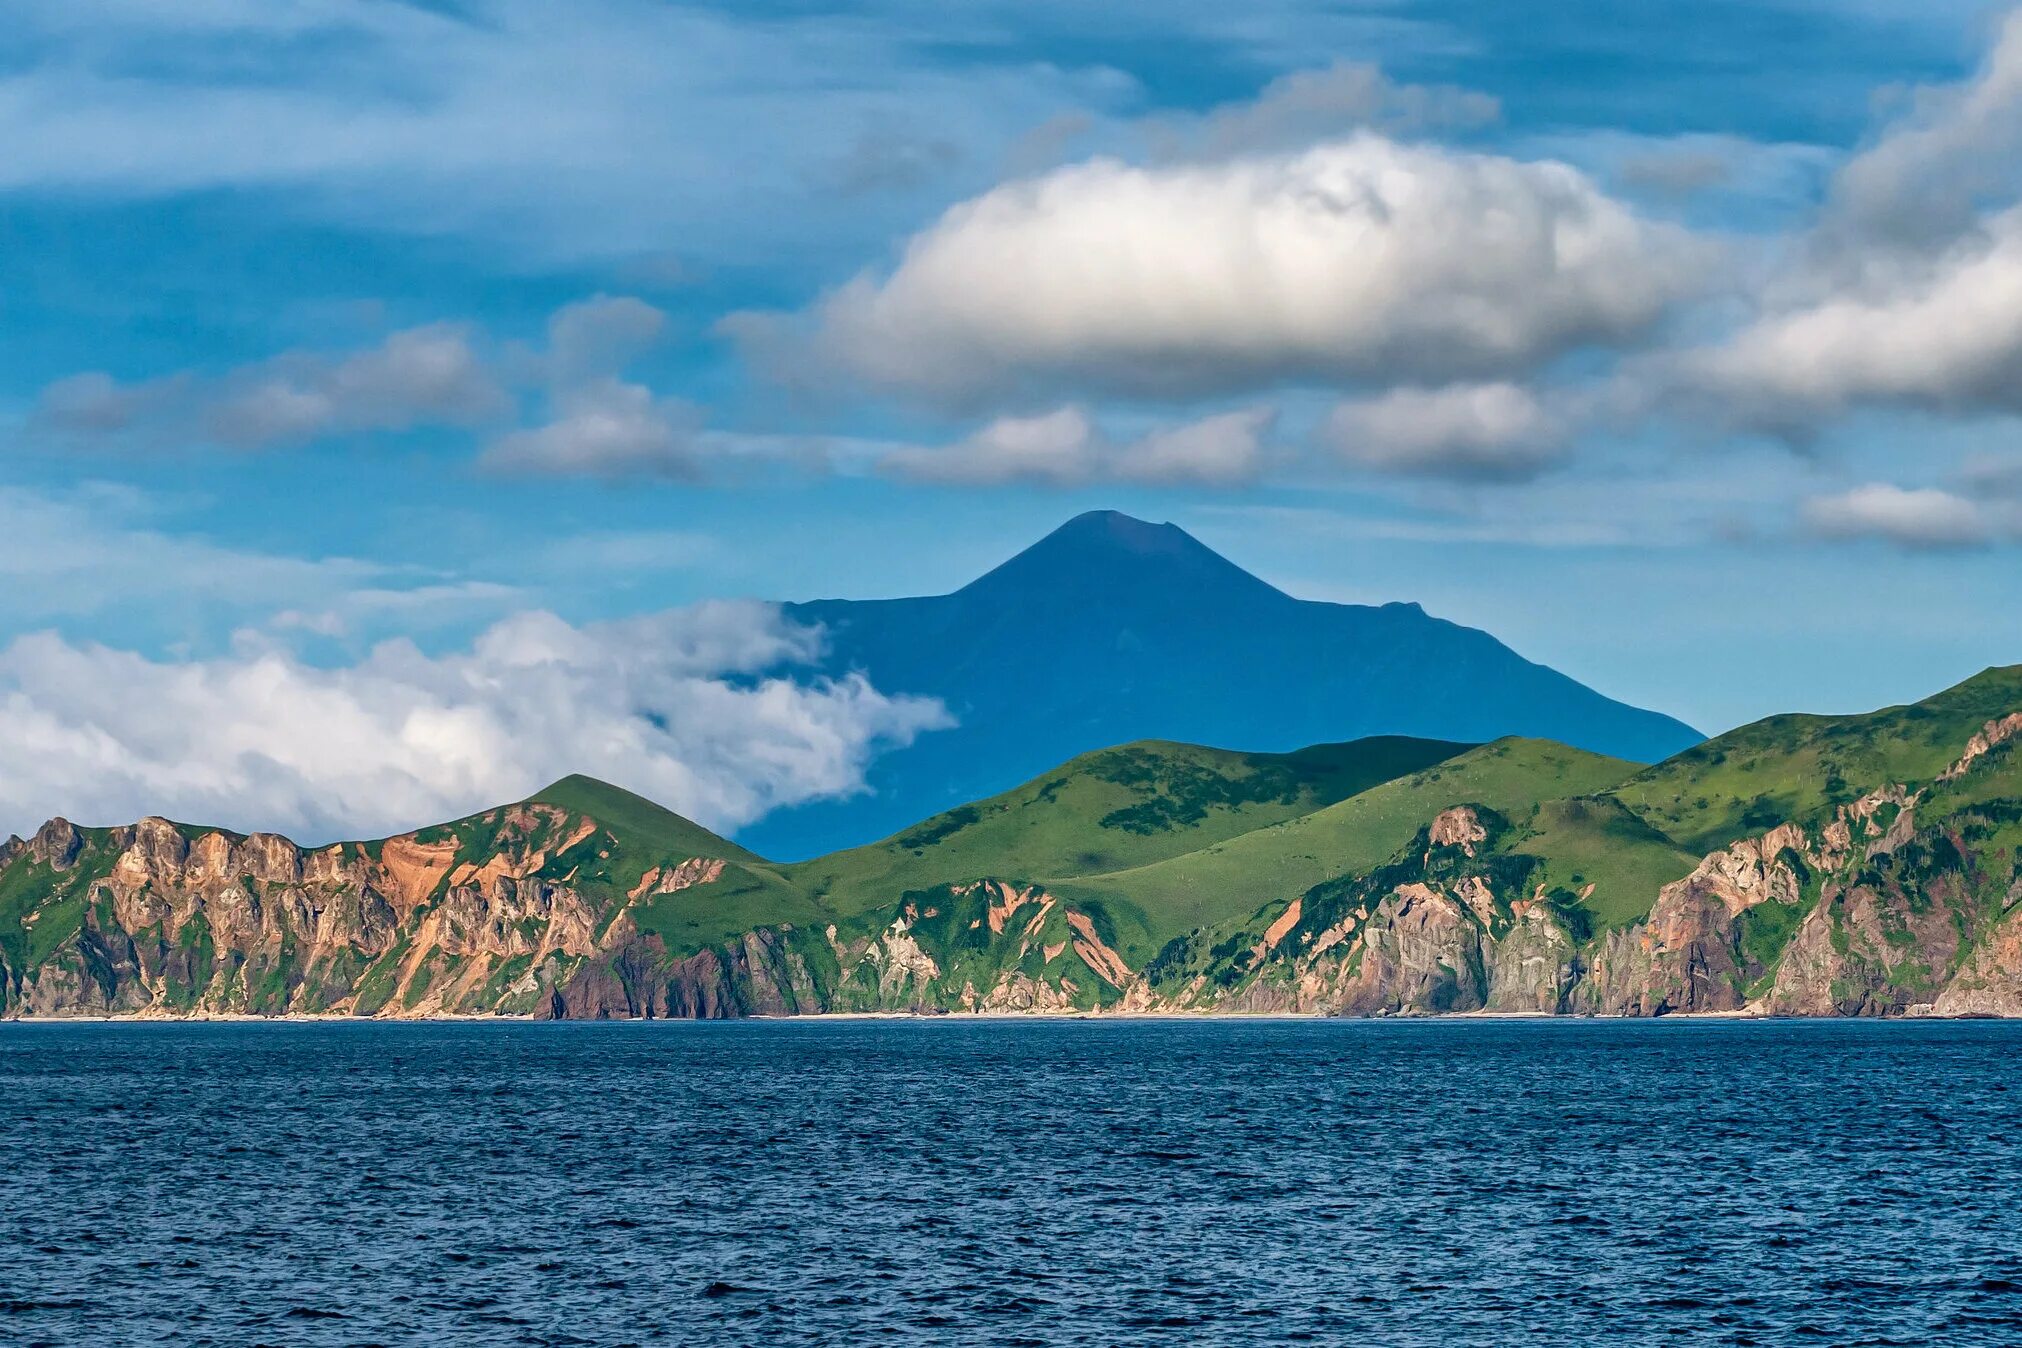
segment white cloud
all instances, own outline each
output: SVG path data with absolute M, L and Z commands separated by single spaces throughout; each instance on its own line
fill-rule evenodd
M 646 386 L 605 377 L 555 395 L 555 416 L 545 424 L 505 435 L 486 448 L 478 461 L 485 470 L 509 475 L 559 476 L 695 478 L 701 472 L 694 416 L 683 404 L 657 397 Z
M 646 618 L 578 627 L 546 613 L 523 613 L 489 628 L 465 651 L 430 657 L 406 641 L 384 643 L 355 665 L 322 669 L 250 638 L 231 655 L 208 661 L 167 661 L 45 634 L 21 637 L 0 651 L 0 741 L 9 745 L 9 771 L 0 780 L 3 826 L 23 832 L 54 811 L 88 822 L 122 822 L 149 812 L 238 828 L 281 830 L 308 841 L 391 833 L 522 797 L 553 779 L 580 770 L 636 790 L 712 828 L 735 828 L 782 804 L 857 791 L 873 754 L 948 721 L 938 702 L 883 696 L 860 677 L 803 683 L 764 672 L 815 655 L 820 634 L 787 622 L 773 605 L 714 603 Z
M 1038 416 L 997 418 L 962 441 L 944 448 L 907 447 L 890 452 L 879 466 L 895 476 L 948 484 L 979 485 L 1025 480 L 1064 485 L 1087 481 L 1093 474 L 1099 432 L 1084 408 L 1068 406 Z
M 1836 495 L 1815 497 L 1803 504 L 1802 521 L 1817 536 L 1838 540 L 1881 540 L 1912 550 L 1942 550 L 1982 546 L 1991 540 L 1991 524 L 1977 504 L 1962 497 L 1937 489 L 1903 489 L 1890 484 L 1870 483 Z
M 1910 265 L 1880 269 L 1811 301 L 1767 313 L 1717 348 L 1688 355 L 1681 363 L 1690 383 L 1718 394 L 1729 417 L 1796 433 L 1856 406 L 1893 403 L 1946 412 L 2022 408 L 2022 207 L 1997 215 L 1935 257 Z
M 614 375 L 663 334 L 665 313 L 634 297 L 600 295 L 556 309 L 548 321 L 546 348 L 481 355 L 469 325 L 440 323 L 393 333 L 374 347 L 346 354 L 291 351 L 207 379 L 189 371 L 126 385 L 99 371 L 61 379 L 43 391 L 35 417 L 41 427 L 82 438 L 164 441 L 187 439 L 242 449 L 309 443 L 337 435 L 441 426 L 472 429 L 503 419 L 519 407 L 510 385 L 544 384 L 553 418 L 545 424 L 504 436 L 485 454 L 486 465 L 515 472 L 686 475 L 692 473 L 693 418 L 686 408 Z
M 1437 382 L 1523 372 L 1581 345 L 1629 340 L 1700 283 L 1705 249 L 1679 230 L 1639 218 L 1571 167 L 1399 144 L 1369 133 L 1297 155 L 1142 168 L 1103 158 L 1002 187 L 957 206 L 909 241 L 889 276 L 861 275 L 814 308 L 811 352 L 798 349 L 798 325 L 767 316 L 739 315 L 728 328 L 788 367 L 806 359 L 879 387 L 961 402 L 1054 385 L 1191 396 L 1294 379 Z
M 204 503 L 198 498 L 157 498 L 122 485 L 89 482 L 63 491 L 0 487 L 0 631 L 10 635 L 55 622 L 70 630 L 119 630 L 126 640 L 152 648 L 206 640 L 233 624 L 268 624 L 335 637 L 368 639 L 396 625 L 403 632 L 457 628 L 527 604 L 525 593 L 504 584 L 425 566 L 338 555 L 292 555 L 191 530 L 187 514 Z
M 933 128 L 930 162 L 981 161 L 1023 127 L 1113 96 L 1129 82 L 1112 71 L 1067 69 L 1027 59 L 949 64 L 916 42 L 917 26 L 903 18 L 827 13 L 744 15 L 719 7 L 585 0 L 559 9 L 543 0 L 496 0 L 461 6 L 294 0 L 283 19 L 268 0 L 206 0 L 202 21 L 155 7 L 90 0 L 15 0 L 8 27 L 38 59 L 0 70 L 0 189 L 148 196 L 250 188 L 292 213 L 384 231 L 466 235 L 547 261 L 659 250 L 672 238 L 701 253 L 778 266 L 786 240 L 826 248 L 840 230 L 868 242 L 886 221 L 811 209 L 838 177 L 863 176 L 861 143 L 891 126 Z
M 1695 413 L 1711 408 L 1725 420 L 1802 438 L 1847 412 L 1869 406 L 1902 406 L 1950 416 L 2022 408 L 2022 144 L 2022 11 L 2009 15 L 1981 72 L 1959 85 L 1915 90 L 1904 113 L 1839 170 L 1816 228 L 1791 241 L 1788 262 L 1761 287 L 1759 312 L 1721 342 L 1670 361 L 1669 374 Z
M 1275 419 L 1270 409 L 1249 409 L 1210 416 L 1190 423 L 1157 429 L 1135 440 L 1118 442 L 1105 435 L 1085 408 L 1070 405 L 1042 415 L 999 417 L 959 443 L 939 448 L 902 447 L 884 454 L 878 466 L 892 476 L 952 485 L 985 485 L 1024 481 L 1063 487 L 1107 480 L 1158 485 L 1234 485 L 1255 479 L 1266 457 L 1263 439 Z
M 1321 438 L 1344 460 L 1362 467 L 1398 474 L 1464 478 L 1519 479 L 1531 477 L 1562 459 L 1568 426 L 1528 390 L 1505 381 L 1430 388 L 1398 388 L 1373 398 L 1341 404 L 1328 416 Z
M 1156 430 L 1119 451 L 1111 474 L 1121 480 L 1150 483 L 1193 483 L 1229 486 L 1254 480 L 1266 466 L 1267 451 L 1263 439 L 1276 420 L 1273 410 L 1258 408 L 1218 414 L 1175 427 Z
M 2022 183 L 2022 9 L 2007 15 L 1986 61 L 1973 78 L 1961 84 L 1914 90 L 1905 115 L 1843 167 L 1834 184 L 1832 228 L 1872 240 L 1911 245 L 1948 240 L 1973 229 L 1979 209 L 1992 200 L 2011 200 Z
M 377 346 L 346 355 L 293 351 L 241 368 L 211 381 L 188 372 L 126 385 L 99 371 L 59 380 L 43 391 L 36 414 L 41 426 L 80 436 L 194 437 L 239 448 L 261 448 L 304 443 L 336 434 L 404 430 L 428 424 L 474 425 L 508 413 L 512 400 L 473 348 L 470 328 L 445 322 L 392 333 Z

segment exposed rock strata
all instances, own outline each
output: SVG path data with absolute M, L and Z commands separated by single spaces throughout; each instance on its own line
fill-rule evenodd
M 2022 791 L 2010 790 L 2022 729 L 2022 712 L 1989 719 L 1925 786 L 1892 783 L 1731 840 L 1652 894 L 1636 920 L 1594 931 L 1578 879 L 1556 888 L 1512 821 L 1479 804 L 1441 809 L 1384 865 L 1287 895 L 1259 894 L 1253 915 L 1179 936 L 1154 952 L 1095 892 L 993 876 L 890 897 L 869 907 L 738 931 L 714 916 L 738 878 L 725 856 L 634 855 L 598 820 L 551 805 L 525 804 L 378 843 L 304 849 L 279 836 L 193 829 L 153 817 L 115 830 L 80 829 L 59 818 L 0 847 L 0 1010 L 9 1015 L 298 1013 L 391 1016 L 514 1014 L 570 1018 L 714 1018 L 851 1011 L 1011 1013 L 1089 1011 L 1430 1015 L 1472 1011 L 1643 1016 L 1750 1011 L 1794 1015 L 2022 1014 Z

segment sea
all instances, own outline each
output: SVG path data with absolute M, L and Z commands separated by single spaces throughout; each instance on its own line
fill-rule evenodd
M 0 1344 L 1017 1345 L 2022 1344 L 2022 1024 L 1996 1022 L 1099 1020 L 930 1019 L 674 1023 L 68 1023 L 0 1025 Z

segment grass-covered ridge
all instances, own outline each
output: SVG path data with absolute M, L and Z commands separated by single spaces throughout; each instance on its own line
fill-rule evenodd
M 777 864 L 632 792 L 576 775 L 529 798 L 398 837 L 288 853 L 276 840 L 153 821 L 0 844 L 0 1008 L 397 1014 L 482 1010 L 600 1015 L 830 1010 L 1359 1008 L 1369 1014 L 1494 1006 L 1642 1014 L 1761 1005 L 1890 1014 L 1933 1002 L 1956 976 L 1984 1008 L 2022 1002 L 2022 668 L 1992 670 L 1921 703 L 1860 716 L 1771 717 L 1649 768 L 1543 741 L 1511 738 L 1477 746 L 1385 737 L 1268 755 L 1149 740 L 1082 755 L 1011 790 L 943 812 L 878 842 L 798 864 Z
M 745 862 L 761 860 L 746 849 L 646 798 L 588 776 L 578 774 L 565 777 L 528 798 L 529 803 L 551 804 L 578 815 L 591 817 L 639 850 L 677 856 L 707 856 Z
M 1311 813 L 1403 775 L 1423 770 L 1467 751 L 1466 745 L 1398 737 L 1381 737 L 1281 754 L 1253 754 L 1159 741 L 1142 742 L 1087 754 L 1005 793 L 938 815 L 879 843 L 777 869 L 779 874 L 842 915 L 885 904 L 910 891 L 983 878 L 1052 879 L 1103 873 L 1149 864 Z
M 2022 665 L 1989 669 L 1922 702 L 1848 716 L 1779 715 L 1730 731 L 1637 774 L 1613 793 L 1644 820 L 1690 850 L 1707 851 L 1784 822 L 1813 823 L 1883 783 L 1931 783 L 1958 757 L 1967 741 L 1989 721 L 2022 709 Z
M 1287 900 L 1323 882 L 1379 868 L 1440 812 L 1456 805 L 1480 804 L 1521 823 L 1529 820 L 1543 801 L 1602 792 L 1635 772 L 1637 765 L 1545 741 L 1506 739 L 1478 747 L 1303 815 L 1141 867 L 1063 878 L 1062 892 L 1127 901 L 1150 916 L 1159 941 L 1246 915 L 1275 900 Z

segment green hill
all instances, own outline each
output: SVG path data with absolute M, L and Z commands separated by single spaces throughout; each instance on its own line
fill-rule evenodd
M 1710 851 L 1750 832 L 1760 833 L 1784 821 L 1813 822 L 1885 783 L 1930 781 L 1942 773 L 1986 722 L 2022 708 L 2022 665 L 1989 669 L 1922 702 L 1849 716 L 1779 715 L 1730 731 L 1637 774 L 1613 793 L 1642 818 L 1690 850 Z
M 1637 765 L 1546 741 L 1507 739 L 1481 746 L 1313 812 L 1143 867 L 1055 880 L 1062 893 L 1125 901 L 1145 913 L 1157 940 L 1248 915 L 1269 902 L 1286 901 L 1323 881 L 1379 867 L 1445 808 L 1479 803 L 1515 819 L 1528 819 L 1543 801 L 1603 791 L 1635 771 Z
M 1413 1014 L 1472 1009 L 1640 1014 L 1756 1008 L 1789 1014 L 2022 1013 L 2022 667 L 1991 670 L 1920 703 L 1858 716 L 1776 716 L 1648 768 L 1541 740 L 1506 739 L 1478 746 L 1385 737 L 1269 755 L 1148 741 L 1083 755 L 1006 793 L 940 814 L 881 842 L 790 866 L 773 863 L 637 795 L 583 776 L 567 778 L 525 800 L 396 838 L 318 848 L 152 819 L 115 830 L 48 824 L 33 839 L 0 841 L 0 1014 L 283 1012 L 396 1015 L 490 1012 L 577 1016 L 705 1016 L 843 1011 L 1210 1010 Z
M 642 796 L 579 773 L 559 780 L 528 798 L 528 803 L 550 804 L 579 815 L 590 816 L 625 840 L 627 846 L 641 851 L 677 856 L 706 856 L 753 863 L 762 859 L 734 843 Z
M 1398 737 L 1380 737 L 1280 754 L 1243 753 L 1153 740 L 1085 754 L 1008 792 L 933 817 L 883 842 L 782 868 L 778 872 L 841 915 L 891 903 L 909 891 L 989 877 L 1027 880 L 1104 873 L 1155 862 L 1310 813 L 1462 753 L 1468 745 Z

